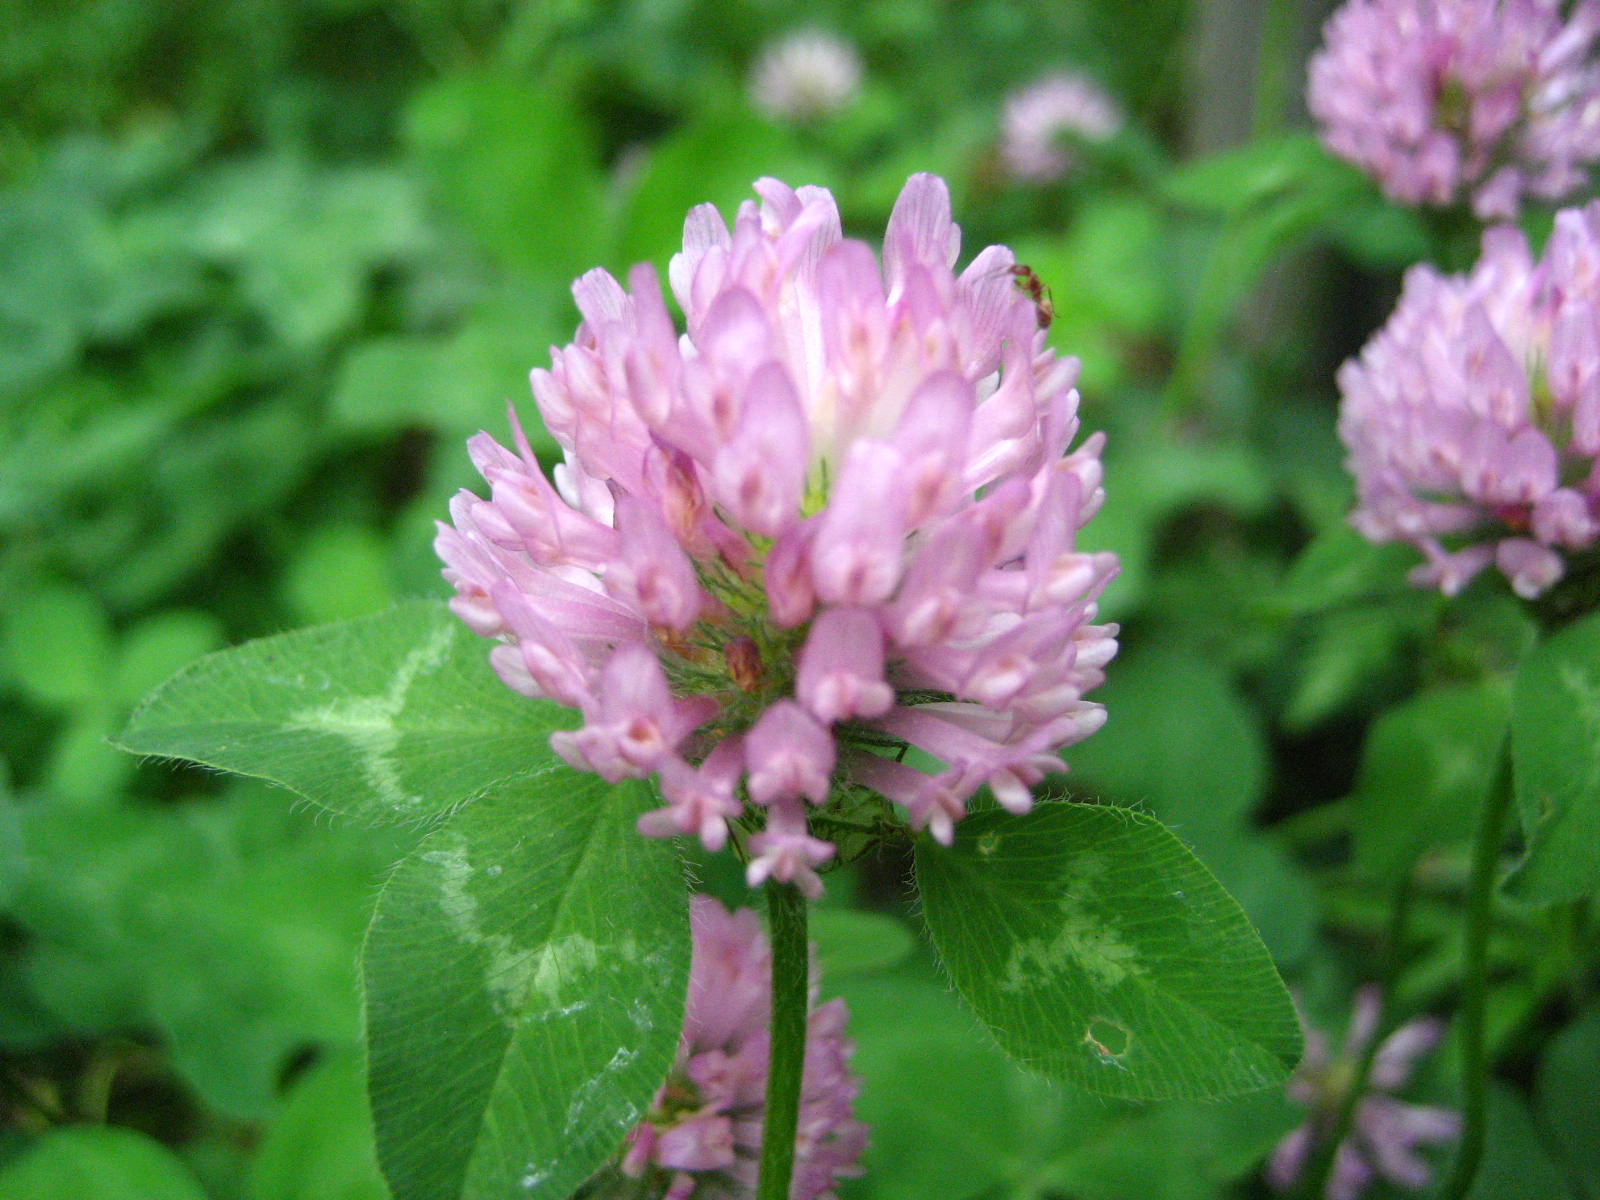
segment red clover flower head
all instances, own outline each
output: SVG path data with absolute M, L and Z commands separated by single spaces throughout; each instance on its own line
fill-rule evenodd
M 657 1173 L 665 1185 L 664 1200 L 748 1200 L 756 1191 L 769 1054 L 770 952 L 753 909 L 728 910 L 712 897 L 695 895 L 690 908 L 693 947 L 685 1023 L 676 1058 L 644 1121 L 630 1133 L 620 1164 L 621 1174 L 635 1179 Z M 813 1006 L 807 1028 L 791 1200 L 832 1200 L 835 1180 L 859 1173 L 855 1164 L 866 1142 L 867 1128 L 853 1118 L 852 1104 L 860 1085 L 847 1066 L 853 1047 L 843 1036 L 847 1012 L 842 999 Z
M 652 268 L 635 266 L 625 288 L 601 269 L 574 284 L 583 325 L 531 384 L 546 425 L 566 454 L 548 479 L 512 416 L 514 451 L 479 433 L 468 445 L 492 497 L 458 494 L 436 542 L 459 616 L 477 633 L 501 640 L 489 658 L 509 687 L 581 709 L 583 727 L 552 738 L 562 757 L 609 780 L 657 775 L 665 806 L 640 820 L 649 835 L 694 834 L 713 851 L 738 838 L 753 886 L 770 877 L 818 894 L 816 868 L 834 854 L 827 821 L 845 796 L 877 795 L 903 805 L 914 825 L 947 842 L 969 796 L 985 784 L 1010 811 L 1030 808 L 1030 786 L 1062 766 L 1056 752 L 1100 727 L 1104 709 L 1084 698 L 1116 650 L 1115 626 L 1095 624 L 1097 597 L 1117 568 L 1114 555 L 1077 550 L 1076 533 L 1102 502 L 1099 434 L 1066 453 L 1078 430 L 1075 362 L 1047 350 L 1034 301 L 1019 287 L 1010 250 L 990 246 L 957 276 L 958 235 L 942 180 L 918 174 L 903 189 L 887 226 L 881 264 L 866 243 L 845 239 L 829 192 L 762 179 L 729 228 L 709 204 L 692 210 L 668 277 L 688 330 L 677 332 Z
M 1444 1028 L 1435 1018 L 1423 1018 L 1403 1024 L 1378 1046 L 1368 1074 L 1365 1091 L 1357 1102 L 1349 1135 L 1337 1146 L 1325 1193 L 1326 1200 L 1354 1200 L 1379 1175 L 1408 1190 L 1424 1189 L 1432 1179 L 1429 1165 L 1417 1152 L 1417 1146 L 1450 1143 L 1460 1134 L 1460 1116 L 1453 1110 L 1403 1103 L 1392 1096 L 1408 1082 L 1417 1061 L 1436 1047 Z M 1308 1110 L 1307 1119 L 1282 1139 L 1267 1162 L 1267 1179 L 1277 1190 L 1288 1190 L 1302 1173 L 1319 1136 L 1325 1137 L 1345 1102 L 1359 1060 L 1376 1035 L 1381 1006 L 1378 991 L 1367 987 L 1358 992 L 1342 1047 L 1337 1055 L 1331 1054 L 1324 1036 L 1307 1025 L 1305 1058 L 1288 1085 L 1289 1098 Z
M 1557 202 L 1585 184 L 1588 165 L 1600 158 L 1600 72 L 1590 54 L 1600 27 L 1600 2 L 1580 0 L 1564 18 L 1558 0 L 1349 0 L 1325 25 L 1323 47 L 1311 60 L 1307 103 L 1329 150 L 1373 175 L 1390 199 L 1409 204 L 1447 205 L 1469 197 L 1475 215 L 1484 220 L 1514 218 L 1524 195 Z
M 1412 542 L 1427 558 L 1412 579 L 1453 594 L 1492 562 L 1522 597 L 1534 599 L 1565 572 L 1564 552 L 1586 550 L 1600 534 L 1600 203 L 1559 212 L 1542 256 L 1535 261 L 1519 231 L 1503 226 L 1485 232 L 1480 260 L 1466 276 L 1444 276 L 1424 264 L 1409 270 L 1396 311 L 1356 359 L 1345 362 L 1338 375 L 1342 404 L 1339 426 L 1357 487 L 1356 527 L 1371 540 Z
M 823 30 L 814 28 L 795 31 L 768 45 L 752 69 L 748 86 L 751 98 L 757 107 L 776 120 L 801 123 L 825 117 L 847 108 L 859 91 L 862 73 L 860 61 L 851 43 Z
M 1074 71 L 1058 70 L 1007 96 L 1002 117 L 1001 159 L 1007 170 L 1018 179 L 1047 183 L 1063 178 L 1075 164 L 1070 142 L 1103 142 L 1114 136 L 1122 126 L 1122 112 L 1108 94 L 1090 78 Z

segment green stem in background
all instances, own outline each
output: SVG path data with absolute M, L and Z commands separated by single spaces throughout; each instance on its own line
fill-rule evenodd
M 1466 918 L 1463 976 L 1460 1009 L 1460 1039 L 1464 1093 L 1462 1134 L 1449 1177 L 1439 1194 L 1440 1200 L 1463 1200 L 1475 1179 L 1485 1140 L 1488 1069 L 1486 1046 L 1487 952 L 1499 858 L 1512 796 L 1510 752 L 1506 746 L 1495 783 L 1482 811 L 1476 836 Z
M 1319 198 L 1299 183 L 1292 182 L 1261 194 L 1226 216 L 1219 226 L 1194 291 L 1194 297 L 1175 348 L 1173 363 L 1162 398 L 1163 414 L 1174 423 L 1207 416 L 1215 404 L 1205 396 L 1207 377 L 1225 335 L 1239 323 L 1240 313 L 1268 270 L 1290 250 L 1301 244 L 1327 217 Z
M 768 880 L 766 887 L 772 957 L 771 1043 L 757 1200 L 789 1200 L 805 1052 L 809 990 L 808 901 L 794 887 Z
M 1305 1174 L 1302 1194 L 1308 1200 L 1318 1200 L 1325 1195 L 1339 1146 L 1349 1134 L 1379 1048 L 1391 1025 L 1392 999 L 1396 981 L 1405 960 L 1405 947 L 1415 874 L 1409 871 L 1395 891 L 1377 979 L 1380 1003 L 1373 1030 L 1354 1067 L 1339 1106 L 1321 1140 L 1310 1168 Z
M 1300 0 L 1267 0 L 1264 6 L 1256 60 L 1252 112 L 1252 137 L 1258 139 L 1276 134 L 1284 124 L 1291 67 L 1299 65 L 1292 52 Z
M 1173 422 L 1207 415 L 1206 378 L 1223 335 L 1238 322 L 1240 310 L 1269 267 L 1327 218 L 1318 201 L 1291 179 L 1286 193 L 1258 195 L 1228 213 L 1218 229 L 1195 287 L 1193 302 L 1179 336 L 1162 403 L 1164 415 Z M 1255 59 L 1251 118 L 1253 139 L 1265 143 L 1282 130 L 1290 94 L 1300 85 L 1291 83 L 1291 68 L 1299 68 L 1294 48 L 1299 12 L 1299 0 L 1264 0 Z

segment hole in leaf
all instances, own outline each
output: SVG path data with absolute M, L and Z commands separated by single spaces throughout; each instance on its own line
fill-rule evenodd
M 1116 1021 L 1100 1017 L 1091 1018 L 1082 1041 L 1100 1063 L 1108 1065 L 1122 1066 L 1121 1059 L 1125 1057 L 1132 1045 L 1133 1037 L 1131 1031 Z

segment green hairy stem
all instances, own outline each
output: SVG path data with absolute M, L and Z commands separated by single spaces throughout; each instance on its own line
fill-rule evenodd
M 1465 959 L 1460 1008 L 1462 1068 L 1464 1093 L 1462 1135 L 1449 1177 L 1439 1194 L 1441 1200 L 1460 1200 L 1468 1194 L 1477 1172 L 1485 1141 L 1488 1070 L 1485 1021 L 1487 997 L 1487 950 L 1499 856 L 1513 791 L 1508 749 L 1503 756 L 1498 776 L 1484 807 L 1474 845 L 1465 937 Z
M 809 986 L 808 903 L 795 887 L 770 880 L 766 885 L 772 956 L 771 1037 L 764 1127 L 757 1200 L 789 1200 L 805 1051 Z

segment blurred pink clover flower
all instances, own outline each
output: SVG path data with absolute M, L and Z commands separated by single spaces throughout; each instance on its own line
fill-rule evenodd
M 1351 1131 L 1336 1149 L 1325 1192 L 1326 1200 L 1354 1200 L 1379 1176 L 1411 1191 L 1425 1188 L 1431 1180 L 1431 1167 L 1416 1151 L 1419 1146 L 1446 1144 L 1460 1135 L 1460 1116 L 1450 1109 L 1404 1103 L 1391 1095 L 1408 1083 L 1417 1061 L 1433 1050 L 1444 1030 L 1437 1019 L 1423 1018 L 1401 1025 L 1377 1047 L 1361 1098 L 1356 1102 Z M 1318 1138 L 1325 1137 L 1345 1102 L 1357 1063 L 1376 1035 L 1381 1006 L 1377 990 L 1365 987 L 1357 995 L 1343 1043 L 1337 1054 L 1332 1054 L 1322 1033 L 1302 1022 L 1306 1038 L 1306 1055 L 1287 1087 L 1291 1099 L 1308 1110 L 1307 1119 L 1282 1139 L 1268 1160 L 1267 1179 L 1277 1190 L 1289 1190 L 1303 1173 Z
M 1399 303 L 1387 324 L 1338 373 L 1342 402 L 1339 426 L 1358 494 L 1353 523 L 1369 540 L 1413 543 L 1426 558 L 1412 578 L 1452 594 L 1493 563 L 1522 597 L 1534 599 L 1564 575 L 1568 553 L 1589 549 L 1600 532 L 1600 208 L 1600 203 L 1560 212 L 1542 255 L 1534 259 L 1521 232 L 1505 226 L 1485 232 L 1480 258 L 1467 276 L 1446 276 L 1423 264 L 1408 271 Z
M 1587 184 L 1588 165 L 1600 158 L 1600 73 L 1590 53 L 1600 28 L 1600 2 L 1580 0 L 1564 18 L 1558 0 L 1349 0 L 1326 22 L 1323 48 L 1311 59 L 1307 101 L 1329 150 L 1371 174 L 1391 199 L 1408 204 L 1448 205 L 1467 198 L 1480 220 L 1514 218 L 1525 195 L 1556 202 Z
M 675 1061 L 644 1119 L 628 1137 L 620 1163 L 621 1175 L 636 1179 L 658 1172 L 665 1184 L 664 1200 L 749 1200 L 756 1192 L 769 1061 L 770 951 L 754 910 L 729 911 L 710 896 L 694 895 L 689 903 L 693 946 L 685 1022 Z M 854 1118 L 852 1104 L 860 1086 L 847 1067 L 853 1048 L 843 1035 L 848 1012 L 840 999 L 816 1007 L 814 990 L 807 1028 L 791 1200 L 832 1200 L 835 1180 L 860 1173 L 855 1164 L 866 1142 L 867 1128 Z
M 1057 70 L 1010 94 L 1005 100 L 1001 121 L 1000 160 L 1014 178 L 1042 183 L 1057 181 L 1066 175 L 1074 165 L 1073 144 L 1102 142 L 1114 137 L 1124 123 L 1120 108 L 1100 85 L 1077 71 Z
M 748 87 L 752 102 L 769 116 L 779 121 L 804 122 L 820 119 L 847 108 L 859 92 L 862 74 L 860 59 L 851 43 L 822 29 L 811 28 L 794 31 L 767 45 L 751 70 Z

